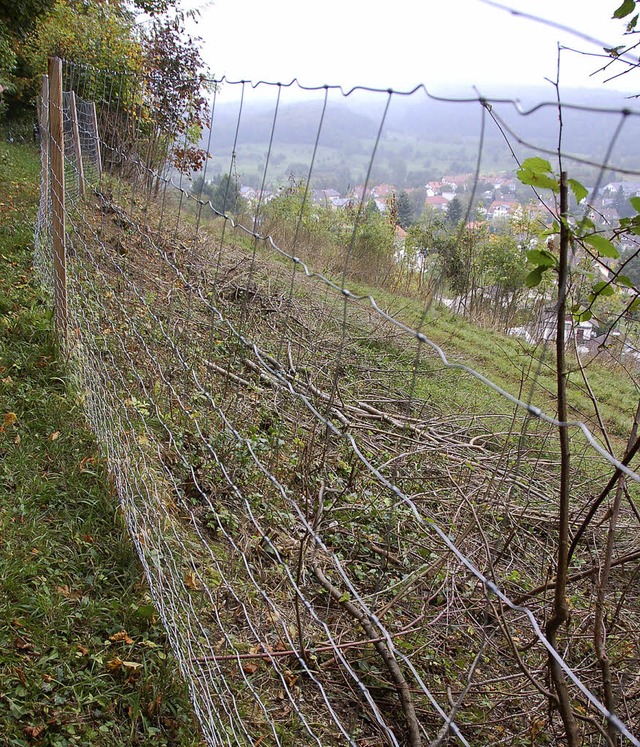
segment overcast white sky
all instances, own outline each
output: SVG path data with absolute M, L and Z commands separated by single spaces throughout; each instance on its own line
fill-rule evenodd
M 478 86 L 481 92 L 490 95 L 497 85 L 507 85 L 514 96 L 522 85 L 543 84 L 545 77 L 555 78 L 558 42 L 581 50 L 598 51 L 598 47 L 572 35 L 483 4 L 480 0 L 287 0 L 215 0 L 205 8 L 196 32 L 205 39 L 205 58 L 216 77 L 226 75 L 230 79 L 263 80 L 287 82 L 296 76 L 303 85 L 341 84 L 406 89 L 423 82 L 432 92 L 444 93 L 454 85 Z M 506 6 L 561 23 L 613 46 L 621 42 L 622 23 L 610 19 L 621 0 L 503 0 Z M 598 66 L 597 60 L 573 53 L 562 52 L 561 82 L 565 87 L 602 85 L 603 76 L 588 78 Z M 639 91 L 640 71 L 606 85 L 613 90 Z M 206 0 L 191 0 L 191 5 L 202 5 Z

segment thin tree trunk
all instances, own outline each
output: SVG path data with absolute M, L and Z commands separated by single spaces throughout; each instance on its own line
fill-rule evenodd
M 569 434 L 566 426 L 560 425 L 559 430 L 561 465 L 559 504 L 559 521 L 556 583 L 553 606 L 553 614 L 546 627 L 546 635 L 553 648 L 557 650 L 557 631 L 569 618 L 569 610 L 566 597 L 569 543 L 570 471 L 570 453 Z M 556 336 L 558 419 L 563 424 L 568 418 L 566 387 L 567 376 L 565 354 L 565 321 L 567 302 L 569 237 L 566 224 L 568 201 L 566 173 L 562 171 L 560 185 L 560 250 L 558 276 L 557 332 Z M 577 747 L 580 743 L 578 728 L 571 707 L 571 700 L 564 674 L 555 658 L 549 654 L 550 675 L 558 697 L 558 706 L 565 729 L 568 747 Z

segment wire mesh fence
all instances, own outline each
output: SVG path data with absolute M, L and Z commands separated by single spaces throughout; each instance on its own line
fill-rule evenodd
M 211 81 L 212 103 L 200 184 L 180 171 L 175 137 L 144 115 L 146 80 L 65 64 L 63 107 L 64 151 L 67 330 L 66 352 L 87 417 L 103 447 L 129 529 L 208 743 L 212 745 L 397 745 L 564 744 L 566 725 L 558 708 L 561 681 L 584 744 L 639 743 L 638 596 L 638 476 L 633 468 L 637 436 L 611 426 L 612 436 L 586 402 L 587 380 L 576 386 L 575 422 L 557 423 L 555 393 L 544 388 L 553 355 L 548 342 L 533 350 L 498 342 L 443 306 L 447 288 L 442 272 L 388 237 L 386 221 L 366 222 L 385 130 L 398 100 L 412 100 L 414 116 L 427 123 L 436 100 L 423 88 L 405 93 Z M 360 186 L 338 207 L 318 178 L 326 138 L 335 135 L 336 111 L 365 92 L 377 115 L 350 167 Z M 487 129 L 495 125 L 515 150 L 532 118 L 558 106 L 539 102 L 528 109 L 480 97 L 449 102 L 478 121 L 472 193 L 479 190 Z M 561 470 L 558 427 L 571 430 L 569 619 L 549 642 L 556 574 Z M 307 158 L 302 175 L 273 190 L 271 176 L 288 91 L 311 96 L 311 115 L 299 133 Z M 44 168 L 35 262 L 46 285 L 53 285 L 50 182 Z M 614 122 L 602 160 L 590 159 L 597 184 L 615 167 L 616 144 L 635 112 L 599 112 Z M 245 152 L 255 158 L 255 142 L 262 144 L 261 165 L 251 202 L 239 199 Z M 274 94 L 257 119 L 246 121 L 250 98 L 266 89 Z M 204 196 L 203 187 L 225 162 L 216 197 Z M 219 108 L 224 91 L 240 91 L 235 109 Z M 466 215 L 455 238 L 466 247 Z M 44 144 L 49 118 L 40 115 Z M 470 308 L 473 292 L 458 294 Z M 506 358 L 501 375 L 492 360 Z

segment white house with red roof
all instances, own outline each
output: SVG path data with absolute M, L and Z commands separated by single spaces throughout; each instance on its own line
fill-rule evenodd
M 519 203 L 514 201 L 496 200 L 487 208 L 487 218 L 490 220 L 497 220 L 506 219 L 514 215 L 521 207 Z
M 429 196 L 425 198 L 425 206 L 433 209 L 440 210 L 446 212 L 450 201 L 446 198 L 442 196 L 437 195 L 435 196 Z

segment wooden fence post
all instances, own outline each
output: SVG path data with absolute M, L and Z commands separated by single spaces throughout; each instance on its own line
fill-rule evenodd
M 60 58 L 49 58 L 49 119 L 50 141 L 51 193 L 52 216 L 51 220 L 53 248 L 55 323 L 58 336 L 63 348 L 66 348 L 68 319 L 67 304 L 65 215 L 64 137 L 62 91 L 62 66 Z
M 79 131 L 75 92 L 71 91 L 69 95 L 69 106 L 72 129 L 72 133 L 74 152 L 76 162 L 78 185 L 80 196 L 84 198 L 85 192 L 85 183 L 84 170 L 82 158 L 82 150 Z

